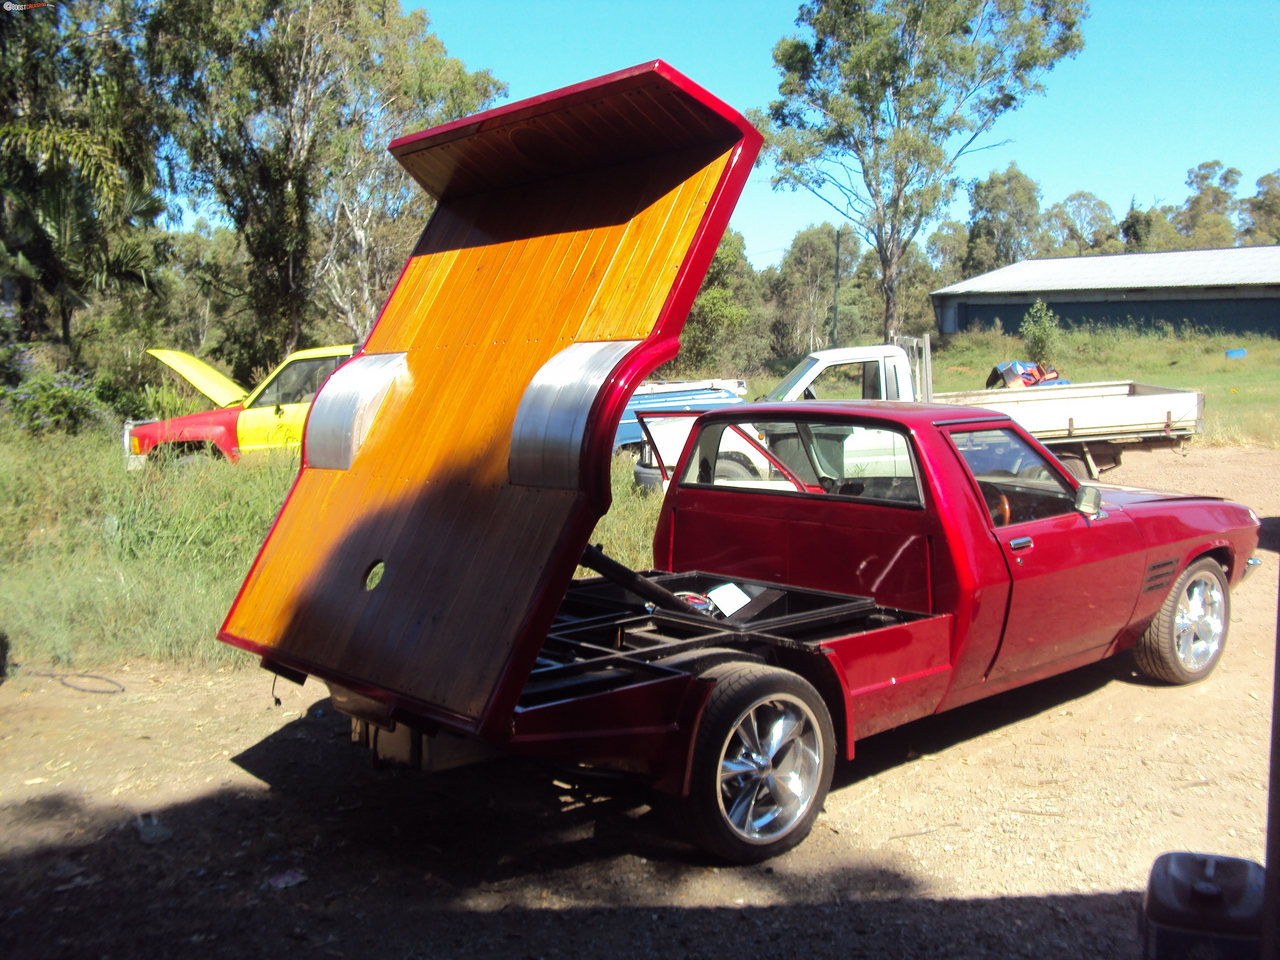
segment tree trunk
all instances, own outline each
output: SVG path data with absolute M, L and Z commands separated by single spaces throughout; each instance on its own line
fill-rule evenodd
M 74 351 L 72 351 L 71 326 L 71 319 L 72 311 L 68 304 L 64 302 L 59 302 L 59 309 L 61 321 L 62 343 L 68 348 L 68 352 L 74 356 Z
M 287 306 L 288 324 L 285 347 L 283 352 L 286 357 L 296 350 L 301 335 L 301 305 L 294 273 L 295 261 L 294 255 L 290 254 L 288 262 L 288 272 L 285 299 Z
M 34 340 L 44 325 L 36 311 L 34 281 L 24 277 L 17 280 L 18 299 L 20 323 L 19 339 L 25 343 Z
M 892 343 L 899 332 L 899 320 L 897 299 L 898 273 L 900 256 L 895 256 L 893 251 L 887 251 L 881 255 L 882 280 L 881 285 L 884 302 L 883 334 L 885 343 Z

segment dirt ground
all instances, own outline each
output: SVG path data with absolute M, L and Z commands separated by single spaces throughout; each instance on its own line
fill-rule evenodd
M 93 676 L 56 677 L 20 670 L 0 686 L 0 955 L 8 958 L 327 957 L 432 958 L 683 957 L 1138 957 L 1135 917 L 1152 859 L 1166 850 L 1194 850 L 1263 860 L 1278 563 L 1275 552 L 1261 552 L 1265 565 L 1234 595 L 1231 642 L 1211 679 L 1186 689 L 1152 685 L 1121 657 L 861 741 L 856 760 L 837 767 L 835 787 L 810 839 L 787 856 L 753 867 L 722 867 L 678 840 L 674 815 L 635 787 L 578 781 L 556 769 L 509 759 L 424 777 L 377 769 L 349 740 L 347 720 L 331 712 L 323 685 L 277 683 L 256 669 L 201 674 L 134 662 Z M 1280 451 L 1248 449 L 1133 454 L 1111 482 L 1232 496 L 1264 516 L 1264 545 L 1280 547 Z

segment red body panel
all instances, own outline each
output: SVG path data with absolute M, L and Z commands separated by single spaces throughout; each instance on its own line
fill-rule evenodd
M 982 680 L 991 683 L 1108 646 L 1130 623 L 1146 562 L 1146 542 L 1125 512 L 1113 509 L 1108 515 L 1090 519 L 1077 512 L 1000 527 L 982 523 L 997 544 L 1010 589 L 1005 624 L 996 657 Z M 982 496 L 967 470 L 958 489 L 967 489 L 975 505 Z M 1060 475 L 1072 488 L 1079 486 L 1074 477 L 1064 470 Z M 945 436 L 964 427 L 945 429 Z
M 864 506 L 832 499 L 816 501 L 800 497 L 763 497 L 750 491 L 694 489 L 686 490 L 679 499 L 677 537 L 669 543 L 670 555 L 658 558 L 660 565 L 675 572 L 701 570 L 875 598 L 881 605 L 924 612 L 931 610 L 929 542 L 940 533 L 928 512 Z M 734 528 L 731 536 L 723 535 L 726 525 Z M 743 549 L 746 542 L 755 545 L 752 550 Z
M 505 747 L 516 754 L 591 763 L 648 775 L 658 788 L 678 795 L 687 791 L 688 763 L 698 719 L 713 685 L 690 675 L 684 674 L 608 692 L 517 711 Z
M 1236 584 L 1257 541 L 1257 523 L 1244 506 L 1217 500 L 1104 487 L 1104 514 L 1092 519 L 1076 512 L 1000 527 L 992 524 L 972 474 L 948 439 L 948 431 L 997 428 L 1012 430 L 1039 452 L 1044 449 L 1011 421 L 988 410 L 872 403 L 762 405 L 751 409 L 752 420 L 853 419 L 868 426 L 895 426 L 909 435 L 923 485 L 923 509 L 850 501 L 839 497 L 671 483 L 654 536 L 655 566 L 675 571 L 698 570 L 872 597 L 881 605 L 944 615 L 821 643 L 841 681 L 850 747 L 853 739 L 1088 663 L 1130 645 L 1164 600 L 1174 579 L 1189 562 L 1211 552 Z M 701 424 L 742 420 L 746 411 L 741 408 L 704 415 Z M 673 475 L 683 477 L 696 440 L 696 428 Z M 1063 481 L 1074 489 L 1079 483 L 1064 472 Z
M 852 759 L 854 741 L 931 713 L 936 708 L 947 688 L 951 675 L 950 650 L 953 617 L 941 616 L 918 622 L 894 626 L 822 643 L 822 650 L 835 665 L 846 693 L 846 755 Z
M 1120 510 L 1092 521 L 1078 513 L 1048 518 L 997 531 L 1013 583 L 1003 640 L 989 678 L 994 680 L 1108 645 L 1129 624 L 1146 564 L 1146 546 L 1134 523 Z M 1009 545 L 1012 540 L 1031 537 L 1033 545 L 1015 551 Z
M 138 455 L 147 455 L 158 445 L 168 443 L 211 443 L 230 461 L 237 462 L 240 454 L 237 442 L 237 422 L 243 406 L 237 405 L 229 407 L 206 411 L 140 425 L 130 431 L 131 436 L 139 439 Z

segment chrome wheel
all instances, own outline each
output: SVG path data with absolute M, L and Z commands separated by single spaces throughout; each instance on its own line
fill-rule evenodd
M 1203 680 L 1211 674 L 1221 657 L 1227 641 L 1230 622 L 1230 600 L 1225 570 L 1213 557 L 1202 557 L 1189 565 L 1180 575 L 1133 649 L 1136 664 L 1147 676 L 1175 684 L 1186 684 Z
M 748 843 L 759 844 L 769 843 L 784 835 L 807 815 L 819 791 L 823 761 L 823 745 L 816 718 L 806 703 L 790 695 L 778 694 L 756 701 L 738 718 L 720 753 L 720 810 L 731 829 Z
M 1175 650 L 1179 661 L 1187 671 L 1198 671 L 1217 655 L 1226 629 L 1226 609 L 1225 594 L 1220 579 L 1207 573 L 1199 573 L 1187 582 L 1178 600 L 1174 621 Z

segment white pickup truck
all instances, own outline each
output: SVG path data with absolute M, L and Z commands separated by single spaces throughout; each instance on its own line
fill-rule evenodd
M 932 388 L 930 338 L 901 338 L 900 343 L 824 350 L 808 354 L 763 400 L 772 402 L 808 399 L 851 399 L 934 402 L 987 408 L 1007 413 L 1050 449 L 1078 477 L 1096 479 L 1100 473 L 1120 465 L 1123 451 L 1140 447 L 1176 447 L 1203 429 L 1203 393 L 1124 381 L 1117 381 L 1010 389 L 1006 388 L 934 394 Z M 652 443 L 645 446 L 635 470 L 636 482 L 645 487 L 664 483 L 665 473 L 679 458 L 695 416 L 647 410 L 640 419 Z

